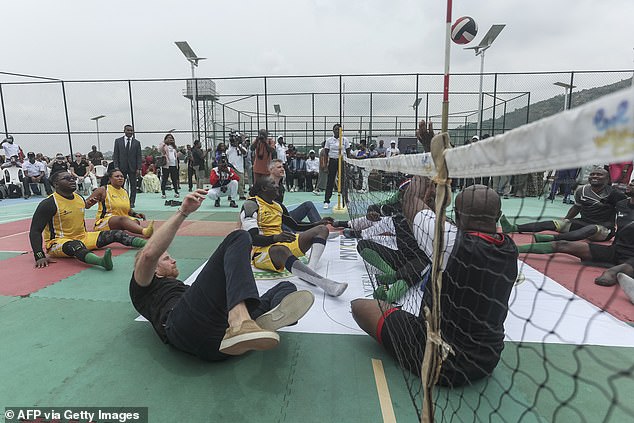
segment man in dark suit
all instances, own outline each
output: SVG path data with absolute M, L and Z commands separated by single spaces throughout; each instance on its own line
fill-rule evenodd
M 124 137 L 115 139 L 113 159 L 114 167 L 121 171 L 128 182 L 128 187 L 131 208 L 135 207 L 136 191 L 136 178 L 140 175 L 142 163 L 141 150 L 141 145 L 139 141 L 134 138 L 134 130 L 132 125 L 124 125 Z

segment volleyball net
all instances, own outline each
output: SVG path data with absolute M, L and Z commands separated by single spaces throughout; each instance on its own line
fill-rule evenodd
M 574 190 L 587 184 L 592 172 L 614 163 L 631 162 L 634 157 L 634 90 L 625 89 L 587 104 L 476 143 L 454 148 L 447 134 L 436 135 L 431 152 L 370 159 L 346 159 L 343 191 L 350 219 L 344 235 L 358 239 L 357 250 L 364 259 L 376 299 L 386 313 L 380 334 L 384 347 L 398 360 L 413 403 L 422 421 L 622 421 L 634 414 L 634 408 L 626 398 L 634 385 L 634 360 L 628 347 L 634 347 L 634 306 L 617 284 L 599 286 L 594 281 L 603 277 L 610 260 L 588 263 L 571 254 L 554 254 L 552 240 L 611 243 L 615 219 L 604 223 L 609 232 L 582 230 L 580 221 L 564 219 L 579 202 Z M 600 195 L 589 209 L 616 217 L 618 194 L 604 200 Z

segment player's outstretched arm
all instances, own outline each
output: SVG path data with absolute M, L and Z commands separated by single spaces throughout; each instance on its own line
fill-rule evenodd
M 154 275 L 158 261 L 161 256 L 167 249 L 173 240 L 179 227 L 188 216 L 199 208 L 202 202 L 206 197 L 208 190 L 204 189 L 198 189 L 194 192 L 190 193 L 183 198 L 183 202 L 175 214 L 170 217 L 153 235 L 141 251 L 139 256 L 135 263 L 135 268 L 134 273 L 135 279 L 140 286 L 146 286 L 150 284 Z

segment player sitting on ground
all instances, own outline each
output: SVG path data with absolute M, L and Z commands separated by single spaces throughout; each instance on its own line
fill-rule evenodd
M 119 229 L 148 237 L 152 236 L 154 221 L 151 221 L 146 228 L 142 227 L 138 219 L 146 220 L 144 213 L 138 213 L 131 209 L 129 197 L 127 192 L 123 187 L 125 180 L 122 172 L 117 169 L 112 169 L 106 176 L 109 181 L 108 185 L 97 188 L 86 200 L 86 208 L 89 209 L 95 204 L 99 204 L 94 227 L 95 231 L 101 231 L 115 229 Z
M 311 201 L 305 201 L 288 213 L 297 222 L 301 222 L 307 217 L 310 223 L 316 223 L 323 220 L 321 216 L 314 205 Z M 285 190 L 283 180 L 285 175 L 285 171 L 282 160 L 277 159 L 273 159 L 269 166 L 270 175 L 278 186 L 278 197 L 274 200 L 283 205 Z M 329 221 L 326 223 L 332 223 L 332 218 L 324 218 Z
M 614 234 L 616 212 L 615 207 L 616 203 L 624 199 L 624 194 L 610 186 L 608 172 L 604 169 L 598 167 L 593 169 L 588 178 L 589 183 L 578 188 L 575 193 L 575 202 L 563 220 L 556 220 L 530 223 L 518 225 L 512 224 L 502 215 L 500 222 L 504 233 L 519 232 L 538 232 L 548 230 L 560 232 L 556 235 L 535 234 L 534 238 L 536 242 L 565 240 L 572 241 L 586 239 L 594 241 L 604 241 L 610 239 Z M 579 213 L 582 215 L 579 219 L 574 219 Z
M 32 219 L 29 235 L 30 241 L 35 257 L 37 268 L 46 267 L 54 261 L 45 255 L 42 248 L 42 232 L 44 232 L 44 240 L 49 257 L 73 257 L 85 263 L 102 266 L 107 270 L 112 270 L 113 264 L 110 249 L 106 249 L 102 258 L 89 251 L 104 247 L 114 242 L 133 247 L 140 248 L 145 245 L 146 240 L 132 236 L 121 230 L 109 230 L 98 232 L 87 232 L 85 228 L 85 202 L 83 198 L 74 192 L 76 188 L 76 178 L 67 171 L 61 171 L 51 175 L 50 179 L 55 191 L 52 195 L 41 201 L 36 209 Z
M 438 384 L 450 386 L 460 386 L 488 376 L 492 373 L 499 361 L 504 344 L 504 323 L 508 310 L 508 300 L 517 275 L 517 250 L 512 240 L 503 234 L 496 234 L 496 221 L 500 214 L 501 201 L 494 191 L 482 185 L 472 185 L 460 193 L 455 199 L 455 215 L 457 227 L 445 222 L 444 231 L 445 244 L 441 267 L 443 271 L 440 310 L 440 326 L 442 338 L 454 350 L 443 363 Z M 426 323 L 422 312 L 416 316 L 382 302 L 368 299 L 357 299 L 352 302 L 352 315 L 361 328 L 383 345 L 390 354 L 397 359 L 402 367 L 420 376 L 426 341 Z M 431 182 L 428 178 L 415 177 L 404 197 L 404 214 L 411 225 L 419 247 L 431 256 L 433 249 L 433 234 L 436 217 L 434 212 L 428 208 L 425 200 Z M 429 283 L 423 301 L 429 306 L 432 302 Z
M 255 282 L 250 266 L 251 239 L 245 231 L 237 230 L 228 235 L 209 259 L 190 287 L 177 279 L 179 274 L 175 260 L 166 252 L 185 218 L 198 209 L 206 194 L 206 190 L 199 189 L 185 197 L 178 211 L 159 228 L 144 248 L 137 255 L 129 289 L 132 302 L 136 310 L 150 321 L 161 340 L 172 345 L 176 348 L 210 361 L 222 360 L 231 355 L 239 355 L 251 350 L 266 350 L 275 347 L 280 342 L 276 329 L 296 323 L 308 311 L 315 298 L 309 291 L 297 291 L 296 286 L 287 281 L 281 282 L 260 297 Z
M 242 228 L 251 234 L 253 245 L 252 259 L 254 267 L 261 269 L 280 272 L 285 268 L 294 275 L 311 284 L 320 287 L 330 296 L 340 296 L 346 289 L 348 284 L 334 281 L 321 276 L 314 271 L 325 248 L 329 231 L 323 223 L 300 224 L 290 217 L 285 207 L 274 200 L 278 195 L 278 186 L 270 175 L 257 180 L 250 194 L 254 196 L 244 202 L 240 215 Z M 308 266 L 297 259 L 303 256 L 310 248 L 311 252 Z M 282 231 L 282 223 L 296 231 L 302 231 L 299 235 L 289 232 Z
M 414 236 L 402 212 L 402 197 L 410 182 L 409 178 L 399 185 L 399 189 L 395 194 L 384 201 L 369 206 L 366 215 L 349 221 L 335 221 L 337 227 L 345 226 L 344 233 L 346 237 L 362 238 L 357 245 L 357 250 L 363 259 L 383 273 L 376 276 L 377 286 L 374 292 L 375 298 L 392 302 L 398 301 L 411 287 L 421 281 L 430 266 L 430 260 L 421 249 L 417 248 Z M 433 207 L 433 195 L 427 203 L 429 207 Z
M 603 286 L 611 286 L 617 283 L 617 274 L 622 273 L 634 277 L 634 196 L 634 180 L 626 188 L 626 194 L 630 198 L 621 200 L 616 204 L 617 220 L 617 228 L 615 237 L 611 245 L 606 245 L 593 243 L 564 241 L 542 242 L 519 246 L 519 251 L 524 252 L 541 254 L 556 253 L 566 253 L 579 258 L 584 261 L 589 261 L 597 263 L 605 263 L 613 265 L 595 280 L 595 284 Z

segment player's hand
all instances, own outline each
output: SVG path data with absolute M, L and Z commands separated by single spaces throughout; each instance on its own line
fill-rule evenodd
M 184 198 L 180 208 L 184 213 L 188 214 L 192 213 L 197 210 L 200 206 L 202 202 L 206 197 L 208 190 L 206 189 L 198 189 L 191 193 L 187 194 Z
M 48 267 L 50 263 L 55 263 L 55 261 L 47 257 L 43 257 L 45 258 L 38 259 L 36 262 L 35 267 L 37 268 L 41 268 Z
M 295 234 L 285 231 L 284 232 L 274 235 L 273 240 L 276 242 L 293 242 L 295 239 Z
M 366 214 L 366 218 L 371 221 L 375 222 L 380 221 L 381 217 L 381 215 L 376 211 L 368 211 Z
M 325 217 L 316 223 L 318 223 L 321 225 L 326 225 L 328 224 L 333 225 L 334 223 L 334 219 L 331 217 Z
M 432 122 L 428 122 L 428 126 L 423 118 L 419 123 L 418 129 L 416 132 L 417 137 L 421 143 L 425 144 L 430 142 L 434 135 L 433 126 Z

